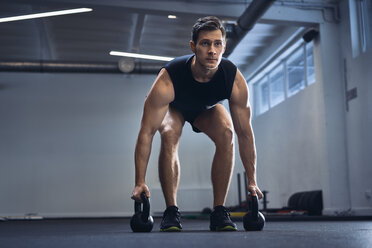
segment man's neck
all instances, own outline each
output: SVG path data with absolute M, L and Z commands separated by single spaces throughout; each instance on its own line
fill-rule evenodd
M 217 71 L 218 69 L 218 67 L 212 69 L 208 68 L 205 67 L 198 63 L 197 64 L 196 57 L 197 56 L 194 56 L 191 63 L 191 69 L 192 75 L 196 81 L 203 83 L 205 82 L 209 82 Z

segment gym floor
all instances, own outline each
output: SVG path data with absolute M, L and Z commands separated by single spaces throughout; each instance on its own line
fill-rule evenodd
M 96 248 L 94 247 L 127 248 L 132 247 L 141 248 L 150 247 L 154 248 L 161 247 L 174 247 L 178 248 L 187 247 L 292 247 L 300 248 L 304 247 L 331 248 L 335 247 L 356 248 L 372 247 L 372 221 L 281 221 L 267 222 L 263 231 L 259 232 L 244 232 L 242 222 L 237 221 L 239 232 L 209 232 L 209 220 L 198 220 L 182 219 L 183 231 L 179 233 L 165 233 L 159 232 L 160 219 L 155 219 L 154 230 L 150 233 L 133 233 L 130 228 L 128 219 L 120 219 L 61 219 L 14 221 L 0 221 L 0 248 L 44 247 L 51 248 L 66 247 L 70 248 L 81 247 Z

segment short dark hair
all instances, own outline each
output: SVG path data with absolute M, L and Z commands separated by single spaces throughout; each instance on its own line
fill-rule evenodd
M 194 25 L 192 29 L 192 40 L 196 45 L 198 38 L 200 30 L 201 31 L 206 30 L 208 31 L 221 30 L 223 38 L 225 38 L 226 34 L 225 28 L 223 26 L 219 18 L 218 18 L 214 16 L 208 16 L 200 18 L 199 18 Z

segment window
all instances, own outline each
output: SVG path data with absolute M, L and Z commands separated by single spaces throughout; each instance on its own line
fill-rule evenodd
M 281 64 L 275 68 L 269 75 L 270 85 L 270 107 L 273 107 L 278 104 L 284 100 L 284 83 L 283 68 L 283 64 Z
M 267 77 L 265 76 L 256 84 L 254 88 L 255 100 L 255 105 L 254 103 L 256 115 L 262 114 L 262 113 L 266 112 L 269 108 L 269 87 L 267 79 Z
M 350 26 L 350 30 L 352 50 L 352 54 L 355 59 L 361 53 L 365 53 L 372 45 L 372 1 L 364 0 L 349 0 L 349 10 Z
M 253 87 L 253 109 L 256 117 L 279 104 L 315 82 L 315 70 L 314 63 L 313 42 L 305 43 L 301 40 L 299 40 L 284 51 L 281 51 L 281 54 L 277 56 L 258 71 L 255 75 L 251 77 L 251 80 L 247 80 L 250 86 Z
M 299 50 L 298 48 L 292 55 L 291 54 L 287 61 L 287 65 L 288 87 L 288 96 L 291 96 L 295 94 L 301 90 L 305 87 L 305 83 L 304 78 L 305 78 L 304 71 L 304 55 L 303 51 L 300 46 Z
M 361 49 L 363 53 L 366 52 L 370 42 L 370 34 L 369 25 L 370 27 L 369 19 L 371 14 L 368 15 L 368 10 L 370 14 L 371 12 L 371 4 L 368 4 L 367 0 L 361 0 L 357 3 L 359 3 L 359 23 L 360 33 Z
M 315 74 L 314 65 L 313 50 L 313 46 L 312 42 L 310 42 L 306 44 L 306 59 L 307 77 L 307 85 L 310 85 L 315 82 Z

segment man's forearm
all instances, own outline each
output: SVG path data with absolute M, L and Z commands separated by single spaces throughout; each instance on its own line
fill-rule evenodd
M 248 183 L 251 184 L 256 184 L 256 153 L 253 135 L 251 132 L 249 134 L 241 136 L 240 138 L 238 135 L 239 150 L 240 156 L 248 178 Z
M 145 183 L 145 179 L 147 167 L 151 151 L 152 142 L 153 136 L 140 133 L 137 140 L 135 151 L 135 184 L 137 185 Z

